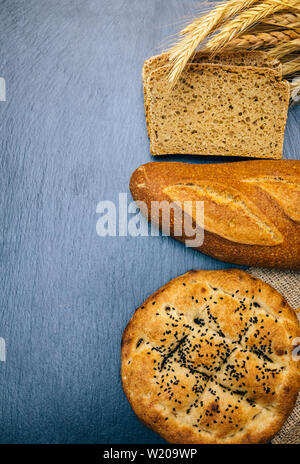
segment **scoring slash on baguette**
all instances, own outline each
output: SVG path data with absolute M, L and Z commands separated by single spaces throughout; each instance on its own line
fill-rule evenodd
M 146 164 L 138 168 L 132 175 L 130 182 L 130 189 L 134 200 L 143 202 L 147 207 L 146 211 L 141 210 L 158 227 L 162 228 L 162 215 L 155 216 L 151 210 L 152 202 L 165 201 L 181 205 L 187 202 L 204 201 L 204 240 L 202 245 L 194 248 L 219 260 L 241 265 L 300 270 L 300 161 L 286 160 L 257 160 L 222 164 L 191 164 L 172 162 L 155 162 Z M 184 232 L 183 226 L 181 236 L 175 235 L 174 222 L 174 212 L 171 208 L 170 227 L 170 235 L 183 242 L 190 238 Z M 184 209 L 193 219 L 193 224 L 200 227 L 194 215 L 195 208 L 191 207 L 190 212 Z
M 122 340 L 122 382 L 125 393 L 134 411 L 143 423 L 158 433 L 169 442 L 187 444 L 202 444 L 264 443 L 271 439 L 281 427 L 294 406 L 300 385 L 299 364 L 292 354 L 300 330 L 296 315 L 282 296 L 270 286 L 245 272 L 231 269 L 223 271 L 207 271 L 193 270 L 171 281 L 148 298 L 136 311 L 124 332 Z

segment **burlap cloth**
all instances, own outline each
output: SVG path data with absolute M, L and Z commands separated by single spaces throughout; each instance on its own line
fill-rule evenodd
M 290 305 L 296 310 L 300 310 L 300 273 L 291 271 L 290 272 L 269 270 L 254 268 L 250 268 L 249 272 L 255 276 L 265 281 L 281 293 L 287 300 Z M 300 444 L 300 396 L 299 394 L 295 408 L 278 434 L 273 438 L 272 443 L 277 444 Z M 298 318 L 300 321 L 300 313 L 298 313 Z

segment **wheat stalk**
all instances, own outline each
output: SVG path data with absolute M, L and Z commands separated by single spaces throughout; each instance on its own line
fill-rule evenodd
M 242 34 L 246 30 L 250 28 L 250 27 L 275 13 L 285 9 L 288 7 L 298 9 L 300 10 L 300 5 L 299 0 L 287 0 L 283 1 L 275 0 L 266 0 L 244 11 L 238 16 L 227 23 L 217 35 L 210 40 L 206 47 L 209 50 L 214 53 L 225 47 L 231 41 Z
M 230 0 L 229 2 L 219 5 L 213 10 L 195 21 L 189 26 L 182 31 L 183 38 L 169 50 L 170 60 L 172 65 L 169 78 L 171 83 L 175 84 L 186 65 L 200 43 L 219 27 L 224 21 L 242 11 L 257 2 L 257 0 Z
M 300 71 L 300 57 L 298 57 L 294 59 L 284 63 L 283 62 L 282 69 L 283 76 L 286 76 L 294 74 Z
M 229 42 L 228 45 L 231 49 L 254 49 L 273 46 L 282 42 L 288 42 L 299 39 L 300 35 L 297 31 L 293 30 L 285 30 L 283 31 L 278 31 L 262 32 L 245 34 Z M 277 57 L 276 54 L 272 56 Z
M 300 13 L 288 12 L 282 12 L 284 13 L 279 13 L 275 14 L 270 17 L 263 20 L 263 22 L 267 24 L 271 24 L 283 27 L 298 28 L 300 27 Z

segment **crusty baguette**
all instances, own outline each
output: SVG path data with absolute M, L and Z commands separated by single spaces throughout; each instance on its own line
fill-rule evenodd
M 213 64 L 189 64 L 174 88 L 170 90 L 168 78 L 169 66 L 161 67 L 153 71 L 148 79 L 147 93 L 151 123 L 150 128 L 150 150 L 153 155 L 174 154 L 219 155 L 243 156 L 280 159 L 282 155 L 283 143 L 289 100 L 289 84 L 285 81 L 281 81 L 281 76 L 272 69 L 243 66 L 233 66 Z
M 300 335 L 299 323 L 295 313 L 282 296 L 266 283 L 242 271 L 232 269 L 220 271 L 193 270 L 172 280 L 148 298 L 136 311 L 124 332 L 122 340 L 122 367 L 121 372 L 123 389 L 133 409 L 142 422 L 170 442 L 184 444 L 214 444 L 261 443 L 269 441 L 278 431 L 293 408 L 300 386 L 299 363 L 292 355 L 296 340 Z
M 197 51 L 191 60 L 194 63 L 215 63 L 242 66 L 248 66 L 265 67 L 273 69 L 282 74 L 282 66 L 279 60 L 271 57 L 266 53 L 262 51 L 247 51 L 223 52 L 212 57 L 208 52 L 202 51 Z M 169 61 L 167 52 L 162 54 L 153 56 L 144 62 L 142 73 L 144 96 L 145 112 L 148 135 L 149 135 L 149 107 L 147 95 L 147 81 L 152 71 L 162 66 L 168 65 Z
M 275 161 L 273 160 L 263 161 L 258 160 L 223 164 L 206 165 L 171 162 L 154 162 L 139 167 L 133 174 L 130 181 L 130 189 L 134 200 L 144 201 L 149 211 L 140 210 L 151 219 L 151 202 L 165 200 L 169 202 L 204 201 L 204 241 L 202 245 L 195 248 L 215 258 L 235 264 L 300 270 L 300 161 L 286 160 Z M 162 227 L 161 213 L 156 217 L 152 217 L 152 220 L 156 226 Z M 172 210 L 170 235 L 177 233 L 174 229 L 174 215 Z M 183 231 L 181 235 L 174 238 L 185 242 L 189 237 Z M 190 216 L 194 217 L 194 209 L 189 211 L 185 210 Z

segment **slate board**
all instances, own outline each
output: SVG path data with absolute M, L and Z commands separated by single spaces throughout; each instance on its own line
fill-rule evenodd
M 151 160 L 145 125 L 141 80 L 141 70 L 144 59 L 157 52 L 178 29 L 199 11 L 199 0 L 1 0 L 0 5 L 0 75 L 6 79 L 8 102 L 0 102 L 1 140 L 0 171 L 1 278 L 0 335 L 6 342 L 8 361 L 0 363 L 0 443 L 163 443 L 162 439 L 147 429 L 137 420 L 122 391 L 120 379 L 120 343 L 122 331 L 137 306 L 150 294 L 170 279 L 192 268 L 217 269 L 229 266 L 189 249 L 167 237 L 142 237 L 100 238 L 96 233 L 96 206 L 100 200 L 117 200 L 119 192 L 128 192 L 129 176 L 138 165 Z M 285 157 L 299 158 L 300 135 L 299 131 L 300 111 L 299 107 L 290 110 L 284 148 Z M 197 162 L 215 161 L 201 158 Z M 183 160 L 196 162 L 195 157 Z

